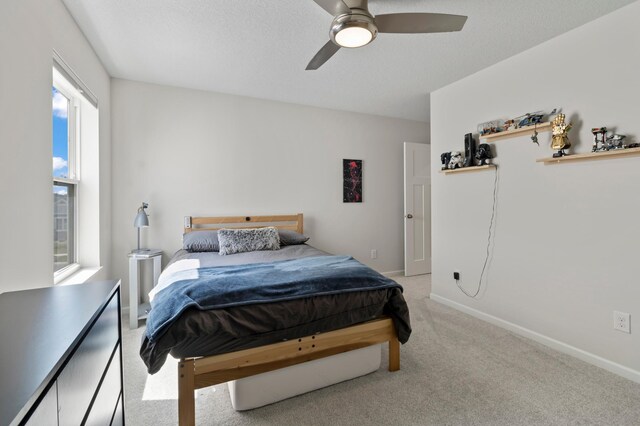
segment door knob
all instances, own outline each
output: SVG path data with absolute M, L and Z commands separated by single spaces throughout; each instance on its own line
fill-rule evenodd
M 406 217 L 408 219 L 412 219 L 413 217 L 413 215 L 411 214 L 407 214 Z

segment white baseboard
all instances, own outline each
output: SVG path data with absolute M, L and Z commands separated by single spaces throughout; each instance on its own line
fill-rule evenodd
M 398 271 L 393 271 L 381 272 L 381 274 L 387 277 L 391 277 L 404 276 L 404 270 L 396 270 Z
M 430 298 L 435 301 L 443 304 L 468 314 L 474 317 L 508 330 L 517 334 L 535 341 L 558 351 L 575 357 L 586 362 L 638 383 L 640 383 L 640 371 L 635 370 L 599 356 L 554 339 L 510 322 L 475 309 L 435 294 L 431 293 Z

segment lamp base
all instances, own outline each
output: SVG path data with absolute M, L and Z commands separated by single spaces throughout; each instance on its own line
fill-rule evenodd
M 151 251 L 151 249 L 136 249 L 132 250 L 132 253 L 147 253 Z

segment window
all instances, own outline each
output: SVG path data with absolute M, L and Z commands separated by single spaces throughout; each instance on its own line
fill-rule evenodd
M 80 267 L 97 271 L 101 268 L 100 251 L 100 225 L 101 221 L 100 200 L 100 151 L 98 99 L 67 63 L 54 50 L 52 76 L 52 171 L 53 219 L 52 223 L 53 245 L 53 281 L 56 285 L 74 274 Z
M 79 94 L 71 84 L 58 73 L 54 72 L 52 99 L 53 141 L 52 145 L 53 207 L 53 241 L 54 251 L 53 266 L 54 276 L 77 263 L 76 248 L 77 206 L 76 197 L 79 180 L 79 166 L 76 154 L 79 149 L 79 124 L 80 105 Z

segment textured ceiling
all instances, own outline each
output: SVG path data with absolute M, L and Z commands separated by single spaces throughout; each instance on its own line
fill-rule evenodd
M 425 121 L 429 121 L 429 93 L 448 84 L 634 1 L 632 0 L 370 0 L 372 14 L 398 12 L 428 12 L 462 14 L 469 17 L 463 32 L 426 35 L 381 34 L 372 44 L 360 49 L 343 49 L 318 71 L 304 71 L 307 63 L 327 40 L 331 16 L 310 0 L 63 0 L 113 77 L 345 110 Z M 612 27 L 601 31 L 615 31 Z

